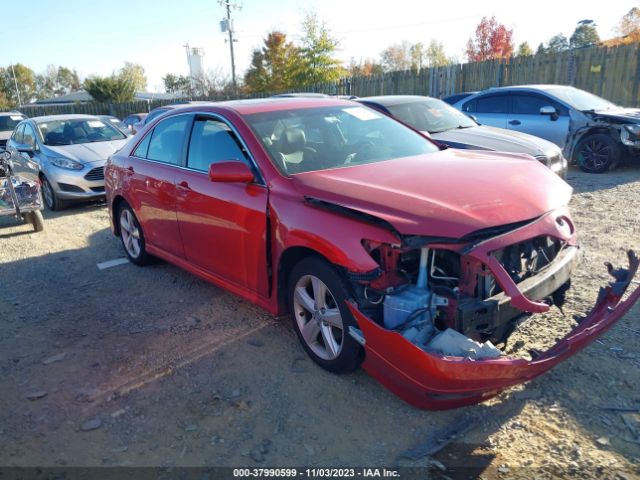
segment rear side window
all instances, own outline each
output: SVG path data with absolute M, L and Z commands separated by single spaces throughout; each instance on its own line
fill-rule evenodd
M 475 100 L 475 112 L 480 113 L 508 113 L 508 97 L 504 95 L 498 95 L 496 96 L 486 96 L 479 98 Z
M 133 154 L 135 156 L 141 158 L 147 158 L 147 156 L 149 145 L 151 138 L 151 134 L 149 134 L 145 136 L 145 137 L 135 150 Z
M 145 158 L 156 161 L 176 165 L 180 163 L 185 133 L 191 116 L 185 115 L 180 116 L 172 117 L 162 121 L 153 129 L 135 150 L 134 155 L 138 157 Z
M 198 118 L 194 123 L 191 136 L 187 160 L 187 167 L 198 171 L 207 172 L 211 164 L 224 161 L 236 160 L 248 163 L 248 160 L 241 147 L 235 135 L 231 130 L 230 127 L 223 122 L 212 119 L 202 118 Z

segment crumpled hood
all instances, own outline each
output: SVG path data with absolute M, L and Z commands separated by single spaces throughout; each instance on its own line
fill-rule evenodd
M 620 109 L 600 110 L 593 112 L 595 115 L 606 118 L 623 122 L 624 123 L 640 123 L 640 109 L 630 108 L 618 108 Z M 588 115 L 591 112 L 587 112 Z
M 535 218 L 549 211 L 568 204 L 572 190 L 570 186 L 530 156 L 513 154 L 450 149 L 435 153 L 369 164 L 297 174 L 290 177 L 301 195 L 357 210 L 387 221 L 403 235 L 424 235 L 457 238 L 478 230 Z
M 89 163 L 106 159 L 120 149 L 127 141 L 127 139 L 118 140 L 68 145 L 56 146 L 45 146 L 50 155 L 58 155 L 83 163 Z
M 558 151 L 559 149 L 556 145 L 546 140 L 527 134 L 515 131 L 487 126 L 478 126 L 461 129 L 454 129 L 443 132 L 435 133 L 430 135 L 434 140 L 449 144 L 453 147 L 458 148 L 470 148 L 486 149 L 516 153 L 525 153 L 533 156 L 538 155 L 543 155 L 553 151 Z

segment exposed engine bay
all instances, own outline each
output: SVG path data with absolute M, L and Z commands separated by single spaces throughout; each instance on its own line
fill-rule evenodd
M 399 332 L 408 340 L 425 350 L 477 359 L 498 357 L 502 353 L 494 345 L 505 343 L 519 321 L 532 313 L 513 306 L 496 277 L 488 265 L 467 254 L 475 245 L 470 243 L 428 244 L 422 247 L 380 244 L 365 241 L 364 246 L 381 267 L 375 279 L 353 278 L 359 309 L 375 322 L 387 329 Z M 542 235 L 503 247 L 490 252 L 490 256 L 500 264 L 514 284 L 526 287 L 528 283 L 536 285 L 530 297 L 561 309 L 565 301 L 565 294 L 569 287 L 572 266 L 554 274 L 551 279 L 544 279 L 544 272 L 569 248 L 567 242 L 549 235 Z

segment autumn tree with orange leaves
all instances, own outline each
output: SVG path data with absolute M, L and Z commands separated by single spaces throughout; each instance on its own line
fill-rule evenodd
M 489 19 L 484 16 L 476 28 L 475 37 L 469 38 L 466 49 L 466 56 L 470 62 L 475 62 L 505 58 L 507 58 L 513 55 L 514 46 L 512 40 L 513 30 L 508 30 L 504 25 L 500 23 L 493 16 Z

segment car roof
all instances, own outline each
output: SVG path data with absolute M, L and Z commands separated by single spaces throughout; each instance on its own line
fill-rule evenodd
M 362 106 L 354 101 L 343 99 L 337 99 L 333 97 L 322 98 L 298 97 L 271 97 L 267 98 L 236 100 L 218 102 L 207 102 L 199 104 L 191 104 L 175 106 L 183 111 L 211 110 L 220 109 L 233 111 L 241 115 L 250 115 L 256 113 L 308 108 L 315 108 L 350 105 L 353 106 Z
M 366 102 L 373 102 L 378 103 L 385 106 L 390 105 L 396 105 L 409 103 L 413 103 L 418 101 L 431 100 L 438 100 L 433 97 L 414 95 L 384 95 L 380 96 L 363 97 L 359 98 L 358 97 L 357 101 Z
M 559 88 L 576 88 L 568 85 L 552 84 L 529 84 L 527 85 L 519 85 L 499 87 L 492 87 L 486 90 L 478 92 L 478 94 L 482 94 L 490 92 L 495 92 L 515 90 L 537 90 L 546 91 Z
M 5 112 L 0 112 L 0 116 L 21 115 L 26 117 L 26 115 L 18 111 L 3 111 Z
M 34 121 L 35 123 L 39 123 L 60 120 L 81 120 L 98 119 L 98 117 L 93 115 L 79 114 L 64 114 L 62 115 L 53 115 L 33 117 L 30 120 Z

